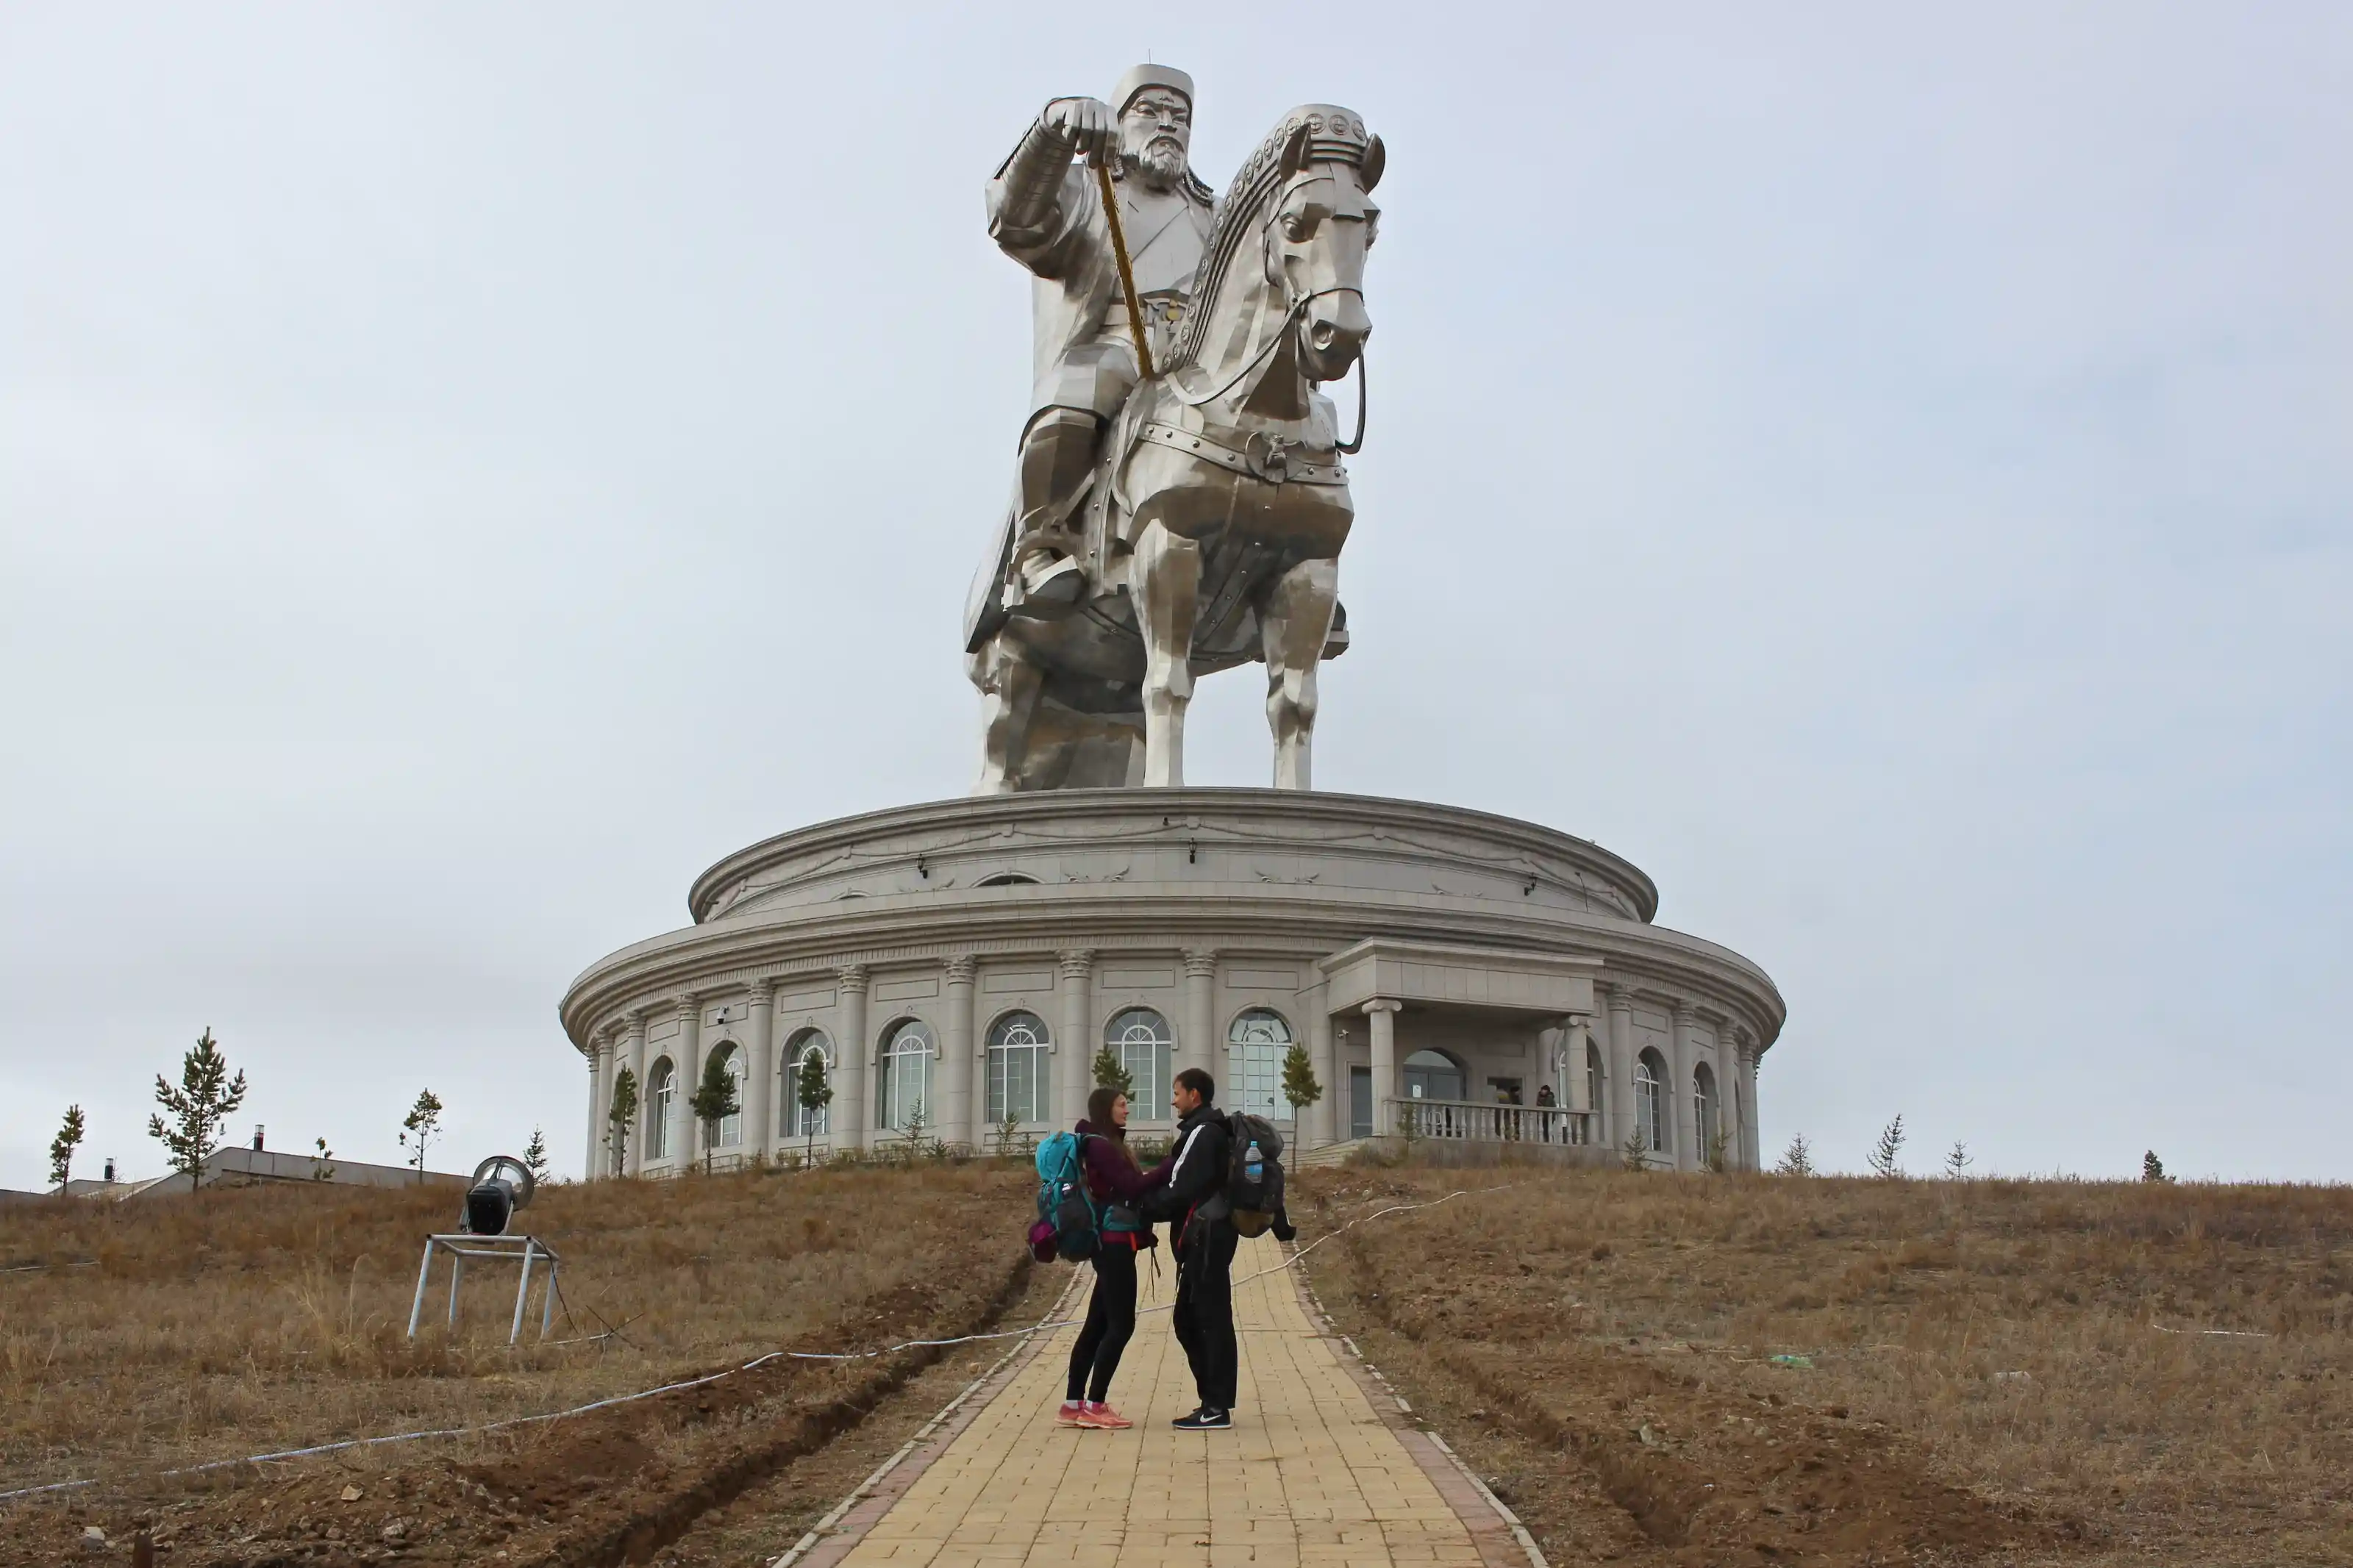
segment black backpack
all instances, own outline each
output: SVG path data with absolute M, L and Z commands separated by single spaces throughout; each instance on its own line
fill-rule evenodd
M 1229 1222 L 1240 1236 L 1251 1238 L 1265 1232 L 1284 1206 L 1284 1174 L 1281 1159 L 1284 1146 L 1282 1136 L 1267 1120 L 1252 1114 L 1235 1112 L 1227 1115 L 1230 1161 L 1223 1194 L 1229 1209 Z

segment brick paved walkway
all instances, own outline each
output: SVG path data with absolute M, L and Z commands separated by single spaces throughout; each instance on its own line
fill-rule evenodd
M 1240 1564 L 1529 1568 L 1509 1528 L 1433 1440 L 1412 1425 L 1311 1311 L 1289 1269 L 1239 1284 L 1235 1299 L 1241 1352 L 1240 1407 L 1231 1432 L 1178 1434 L 1166 1424 L 1196 1404 L 1188 1371 L 1165 1310 L 1143 1315 L 1112 1393 L 1112 1403 L 1138 1425 L 1119 1434 L 1058 1428 L 1053 1421 L 1074 1328 L 1060 1330 L 905 1462 L 799 1563 L 798 1568 L 1008 1568 L 1014 1564 L 1231 1568 Z M 1269 1237 L 1243 1242 L 1234 1268 L 1238 1279 L 1280 1264 L 1283 1250 Z M 1145 1306 L 1166 1304 L 1174 1282 L 1164 1248 L 1161 1278 L 1144 1268 Z

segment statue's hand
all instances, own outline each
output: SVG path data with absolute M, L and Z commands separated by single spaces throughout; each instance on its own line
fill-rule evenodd
M 1118 121 L 1107 104 L 1092 98 L 1059 98 L 1049 104 L 1042 118 L 1047 129 L 1091 163 L 1099 163 L 1118 146 Z

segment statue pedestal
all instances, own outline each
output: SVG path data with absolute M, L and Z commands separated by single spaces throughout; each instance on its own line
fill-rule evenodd
M 629 1169 L 659 1174 L 701 1158 L 691 1125 L 657 1131 L 663 1096 L 683 1098 L 715 1049 L 737 1053 L 745 1111 L 721 1161 L 884 1145 L 909 1135 L 980 1149 L 1069 1125 L 1083 1113 L 1094 1057 L 1109 1045 L 1136 1079 L 1132 1127 L 1145 1139 L 1170 1130 L 1166 1073 L 1198 1064 L 1219 1079 L 1218 1102 L 1289 1125 L 1299 1156 L 1374 1134 L 1615 1163 L 1631 1136 L 1656 1164 L 1756 1166 L 1754 1060 L 1779 1032 L 1785 1006 L 1767 975 L 1730 950 L 1652 924 L 1657 891 L 1638 868 L 1594 844 L 1530 823 L 1440 805 L 1309 792 L 1186 788 L 1087 790 L 960 799 L 881 811 L 796 830 L 732 854 L 696 879 L 688 900 L 696 924 L 622 949 L 583 973 L 561 1004 L 565 1030 L 594 1062 L 600 1098 L 625 1065 L 643 1088 Z M 815 1048 L 830 1063 L 835 1098 L 814 1139 L 792 1096 L 798 1064 Z M 1293 1045 L 1303 1049 L 1321 1097 L 1295 1113 L 1282 1087 Z M 592 1152 L 591 1173 L 610 1174 L 605 1138 Z

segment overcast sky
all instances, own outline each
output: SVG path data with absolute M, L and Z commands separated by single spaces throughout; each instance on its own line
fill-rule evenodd
M 1655 877 L 1663 923 L 1734 945 L 1777 977 L 1790 1012 L 1759 1088 L 1768 1156 L 1803 1131 L 1829 1165 L 1856 1168 L 1880 1123 L 1903 1112 L 1916 1169 L 1963 1138 L 1983 1171 L 2134 1173 L 2147 1147 L 2182 1174 L 2353 1179 L 2353 10 L 2340 5 L 1894 7 L 1366 6 L 993 7 L 12 5 L 0 8 L 0 1186 L 34 1187 L 68 1102 L 90 1115 L 79 1172 L 158 1173 L 150 1087 L 207 1025 L 253 1087 L 232 1133 L 393 1162 L 401 1113 L 427 1085 L 448 1105 L 448 1167 L 548 1132 L 561 1169 L 580 1167 L 586 1075 L 554 1014 L 569 979 L 607 950 L 684 922 L 689 879 L 731 848 L 812 820 L 964 792 L 976 761 L 976 703 L 958 659 L 961 595 L 1008 482 L 1029 374 L 1026 278 L 985 237 L 982 184 L 1046 98 L 1100 93 L 1147 53 L 1198 76 L 1197 165 L 1217 187 L 1291 104 L 1334 100 L 1364 113 L 1390 150 L 1370 288 L 1372 415 L 1342 581 L 1356 646 L 1325 679 L 1318 782 L 1518 814 L 1601 841 Z M 1205 682 L 1189 749 L 1197 783 L 1257 784 L 1270 766 L 1256 677 Z

